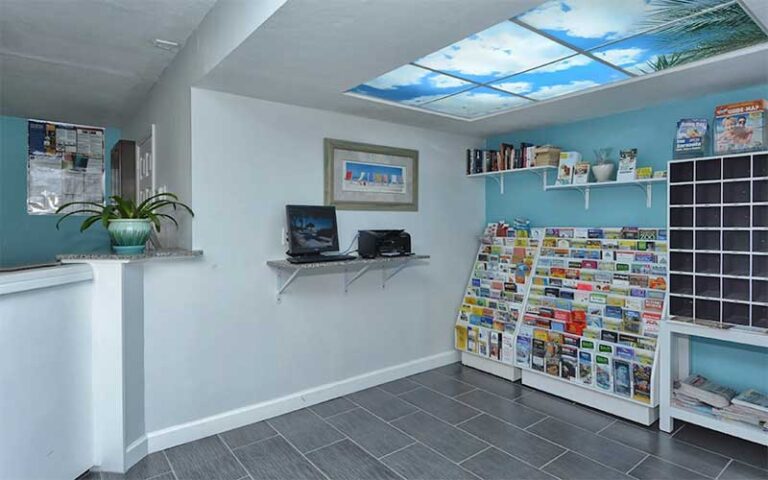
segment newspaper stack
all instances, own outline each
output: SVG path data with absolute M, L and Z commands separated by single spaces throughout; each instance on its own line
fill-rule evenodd
M 732 400 L 737 394 L 737 392 L 729 388 L 713 383 L 706 378 L 700 375 L 691 375 L 680 382 L 678 388 L 675 389 L 678 397 L 683 396 L 683 398 L 688 397 L 713 407 L 722 409 L 729 406 Z
M 768 396 L 751 388 L 741 393 L 733 399 L 731 405 L 716 412 L 717 415 L 725 419 L 740 421 L 746 423 L 757 426 L 768 432 Z

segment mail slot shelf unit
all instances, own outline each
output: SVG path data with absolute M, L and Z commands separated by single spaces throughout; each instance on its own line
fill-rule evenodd
M 669 315 L 762 328 L 768 327 L 768 151 L 733 155 L 670 161 L 668 167 L 668 222 L 670 257 L 669 280 Z

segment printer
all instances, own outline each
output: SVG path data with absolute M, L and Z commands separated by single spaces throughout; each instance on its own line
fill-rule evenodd
M 358 240 L 358 254 L 364 258 L 403 256 L 411 255 L 411 240 L 410 235 L 403 230 L 360 230 Z

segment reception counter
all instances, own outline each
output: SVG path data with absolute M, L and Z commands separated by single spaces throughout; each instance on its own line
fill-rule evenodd
M 112 472 L 124 472 L 147 454 L 144 409 L 144 291 L 143 266 L 148 262 L 164 262 L 195 259 L 203 254 L 199 251 L 171 250 L 132 256 L 110 254 L 60 255 L 58 266 L 0 273 L 0 385 L 4 393 L 0 398 L 0 409 L 3 413 L 3 427 L 0 431 L 0 478 L 74 478 L 91 467 Z

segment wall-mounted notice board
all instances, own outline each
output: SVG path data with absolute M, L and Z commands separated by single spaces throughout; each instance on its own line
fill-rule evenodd
M 28 120 L 27 213 L 37 215 L 53 214 L 63 204 L 76 201 L 104 203 L 104 159 L 105 155 L 104 138 L 104 129 L 95 127 L 34 120 Z

